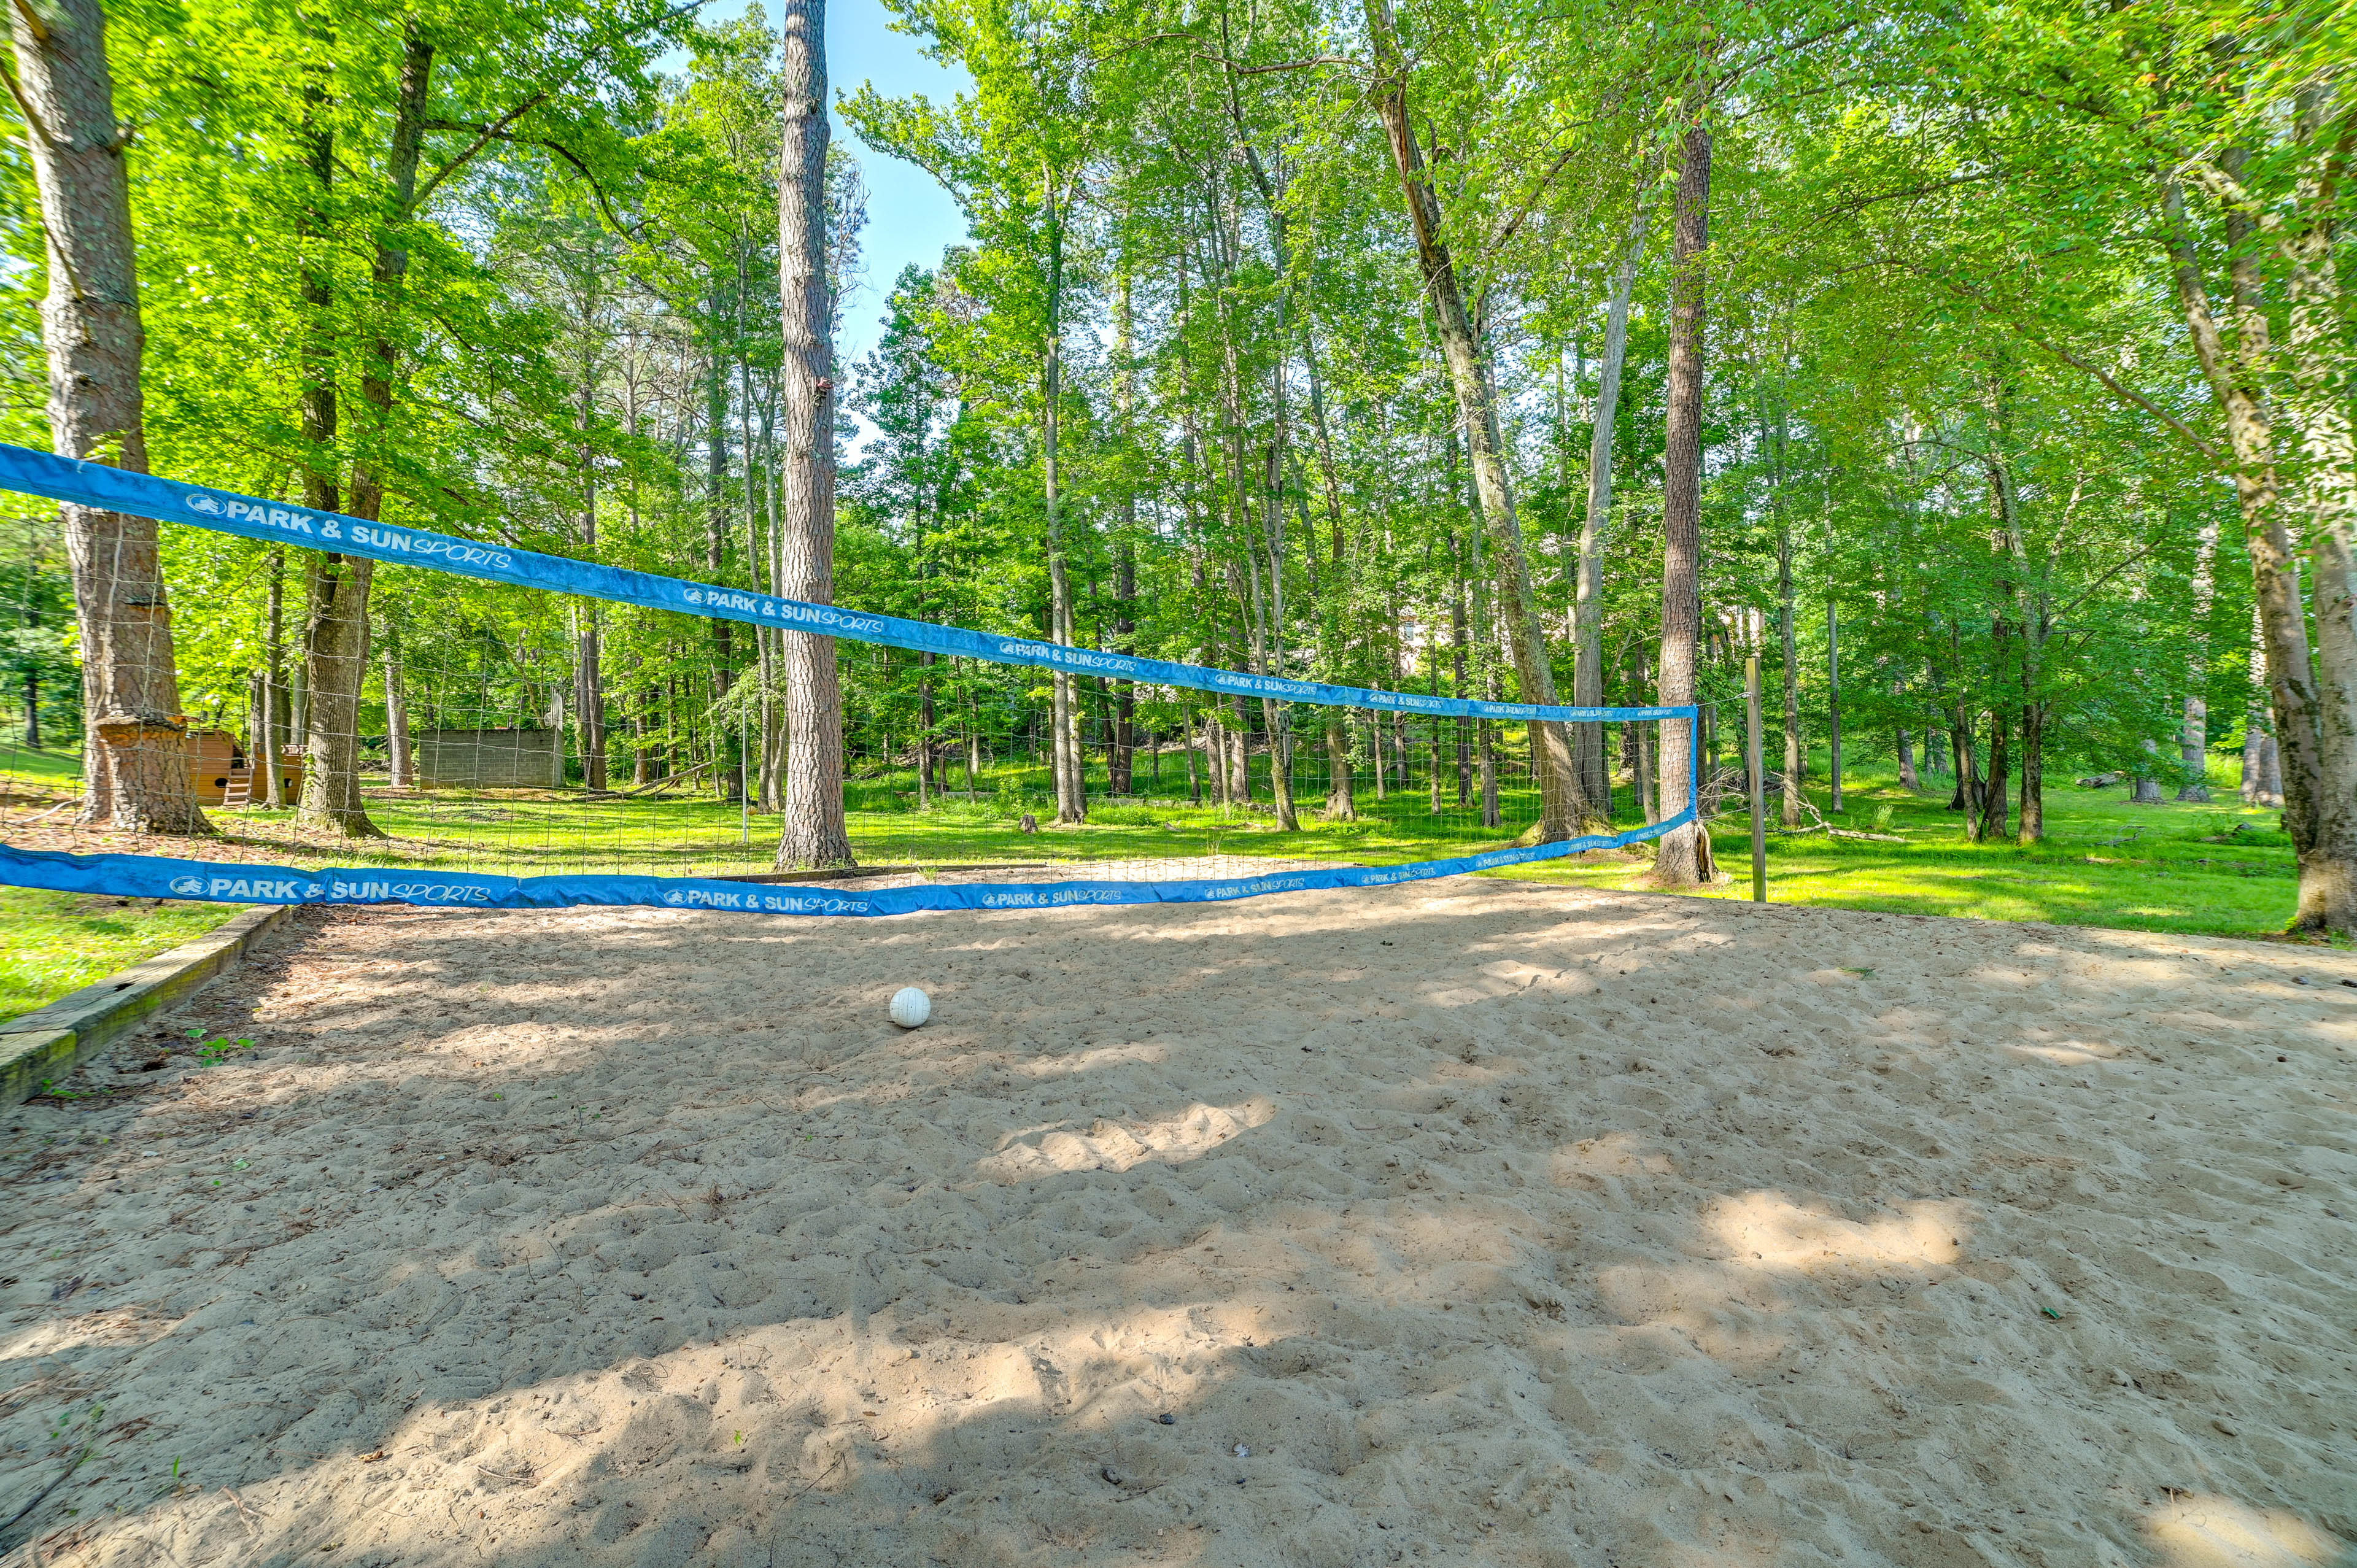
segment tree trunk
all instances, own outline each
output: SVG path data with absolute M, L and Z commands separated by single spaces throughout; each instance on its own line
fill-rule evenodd
M 927 809 L 939 790 L 934 768 L 936 752 L 935 733 L 936 716 L 934 682 L 931 678 L 937 657 L 931 651 L 919 651 L 917 768 L 918 802 L 920 810 Z
M 1985 842 L 2007 836 L 2008 805 L 2007 789 L 2010 763 L 2010 726 L 2007 710 L 2002 705 L 1990 711 L 1990 742 L 1987 774 L 1984 785 L 1975 839 Z
M 1631 773 L 1645 824 L 1651 825 L 1662 821 L 1659 806 L 1660 797 L 1656 785 L 1659 734 L 1663 725 L 1677 721 L 1639 721 L 1625 726 L 1624 733 L 1632 733 L 1635 743 Z M 1652 682 L 1646 654 L 1640 647 L 1632 655 L 1635 665 L 1634 688 L 1641 693 Z
M 1910 734 L 1903 725 L 1896 729 L 1895 742 L 1900 782 L 1903 788 L 1911 792 L 1921 792 L 1922 786 L 1918 773 Z
M 125 159 L 131 134 L 116 118 L 100 0 L 55 0 L 54 4 L 16 5 L 11 14 L 19 98 L 46 236 L 47 291 L 42 308 L 51 440 L 58 455 L 146 473 L 141 362 L 144 345 Z M 81 822 L 136 832 L 202 835 L 212 832 L 190 789 L 169 610 L 154 521 L 68 503 L 59 507 L 75 595 L 87 732 Z
M 1181 706 L 1181 740 L 1187 772 L 1190 805 L 1200 807 L 1203 800 L 1203 782 L 1197 770 L 1195 724 L 1191 706 Z
M 1635 279 L 1652 215 L 1651 199 L 1641 199 L 1624 241 L 1612 284 L 1591 435 L 1587 504 L 1579 534 L 1574 617 L 1575 649 L 1574 704 L 1581 706 L 1604 706 L 1602 566 L 1610 540 L 1614 437 L 1627 350 L 1628 327 Z M 1582 800 L 1599 807 L 1612 799 L 1600 724 L 1583 724 L 1574 727 L 1575 757 Z M 1608 806 L 1601 812 L 1609 830 Z
M 1120 681 L 1114 683 L 1116 693 L 1112 752 L 1109 760 L 1110 793 L 1125 797 L 1135 793 L 1135 682 Z M 1114 624 L 1116 650 L 1126 654 L 1135 653 L 1133 609 L 1136 593 L 1134 543 L 1126 532 L 1117 548 L 1115 568 L 1116 617 Z M 1135 524 L 1135 495 L 1130 494 L 1125 503 L 1132 528 Z
M 40 726 L 40 679 L 37 667 L 28 664 L 22 673 L 23 738 L 26 748 L 36 751 L 41 750 L 42 739 Z M 32 540 L 28 538 L 24 571 L 23 624 L 28 628 L 40 625 L 40 614 L 37 602 L 36 581 L 38 561 Z
M 2207 724 L 2206 688 L 2209 667 L 2208 623 L 2214 601 L 2214 566 L 2219 528 L 2214 521 L 2205 522 L 2199 535 L 2193 586 L 2194 612 L 2189 652 L 2187 693 L 2184 699 L 2180 753 L 2185 778 L 2177 797 L 2178 800 L 2206 803 L 2213 799 L 2207 783 Z
M 413 789 L 415 784 L 413 746 L 398 634 L 389 627 L 384 653 L 384 686 L 388 732 L 388 784 L 393 789 Z
M 1469 633 L 1463 568 L 1461 561 L 1452 593 L 1450 610 L 1451 696 L 1461 700 L 1469 694 L 1468 676 Z M 1472 803 L 1472 720 L 1461 715 L 1454 720 L 1454 754 L 1457 805 L 1461 811 Z M 1457 560 L 1456 542 L 1452 537 L 1448 545 L 1453 561 Z
M 357 768 L 359 698 L 368 662 L 368 596 L 374 563 L 328 552 L 310 560 L 306 575 L 308 613 L 304 641 L 308 715 L 307 757 L 298 823 L 353 839 L 385 836 L 366 815 Z
M 1232 710 L 1234 721 L 1228 733 L 1231 754 L 1231 796 L 1232 804 L 1248 807 L 1254 799 L 1249 764 L 1251 728 L 1250 712 L 1245 700 L 1240 695 L 1232 698 Z
M 1829 598 L 1826 605 L 1828 678 L 1829 811 L 1837 814 L 1844 812 L 1840 688 L 1839 624 L 1837 603 Z
M 273 809 L 288 805 L 283 772 L 284 728 L 280 721 L 284 687 L 284 551 L 274 545 L 268 553 L 267 623 L 263 683 L 264 711 L 263 755 L 255 762 L 262 786 L 261 801 Z
M 1232 804 L 1229 787 L 1228 750 L 1224 725 L 1215 703 L 1206 708 L 1201 725 L 1203 764 L 1213 807 L 1224 812 Z
M 1792 539 L 1789 522 L 1780 517 L 1778 530 L 1779 628 L 1781 639 L 1783 750 L 1783 788 L 1781 793 L 1781 821 L 1787 830 L 1803 827 L 1806 758 L 1800 722 L 1796 626 L 1796 599 L 1792 566 Z
M 834 489 L 833 349 L 827 272 L 825 161 L 829 136 L 823 0 L 785 0 L 781 10 L 780 279 L 783 342 L 780 520 L 780 591 L 784 596 L 831 605 L 834 588 Z M 844 810 L 843 713 L 834 639 L 790 630 L 779 638 L 788 746 L 781 835 L 775 863 L 780 868 L 844 866 L 854 863 Z
M 1076 621 L 1060 509 L 1060 402 L 1063 341 L 1061 328 L 1063 266 L 1062 217 L 1052 178 L 1046 191 L 1048 263 L 1045 336 L 1041 354 L 1043 480 L 1050 586 L 1050 640 L 1067 648 L 1075 645 Z M 1051 735 L 1058 822 L 1075 824 L 1085 821 L 1084 768 L 1077 731 L 1078 706 L 1071 675 L 1058 670 L 1051 674 Z
M 1507 475 L 1490 357 L 1469 313 L 1442 228 L 1442 214 L 1409 119 L 1405 61 L 1398 44 L 1390 0 L 1364 0 L 1377 69 L 1383 74 L 1376 91 L 1376 105 L 1404 189 L 1425 283 L 1469 450 L 1486 529 L 1496 545 L 1500 612 L 1506 625 L 1523 703 L 1552 705 L 1558 698 L 1531 583 L 1526 548 Z M 1540 754 L 1541 815 L 1529 842 L 1544 844 L 1575 836 L 1599 815 L 1579 794 L 1578 775 L 1563 724 L 1535 720 L 1531 733 Z
M 1991 621 L 1992 660 L 2000 682 L 2011 674 L 2025 702 L 2033 695 L 2037 682 L 2036 660 L 2029 650 L 2030 628 L 2021 602 L 2026 555 L 2020 536 L 2018 502 L 2007 447 L 2011 389 L 2000 360 L 1984 379 L 1989 450 L 1983 459 L 1988 499 L 1996 603 Z M 2008 704 L 2001 694 L 1992 697 L 1989 774 L 1975 836 L 1985 842 L 2007 834 L 2009 729 Z
M 1955 791 L 1948 809 L 1965 812 L 1968 837 L 1977 831 L 1976 824 L 1984 796 L 1984 783 L 1972 720 L 1964 703 L 1959 702 L 1950 736 L 1958 761 Z
M 306 645 L 306 671 L 310 700 L 310 730 L 298 824 L 353 838 L 384 837 L 367 815 L 358 779 L 358 716 L 369 660 L 369 602 L 374 563 L 329 553 L 307 571 L 310 609 Z M 351 515 L 372 521 L 381 515 L 383 497 L 382 472 L 393 436 L 389 425 L 399 364 L 391 328 L 410 254 L 395 226 L 407 220 L 415 194 L 425 112 L 431 97 L 434 50 L 412 27 L 406 36 L 387 165 L 392 208 L 376 232 L 369 307 L 372 322 L 361 378 L 362 403 L 367 414 L 362 450 L 354 462 L 349 503 Z
M 2044 703 L 2025 702 L 2021 713 L 2019 805 L 2017 820 L 2017 843 L 2026 846 L 2043 840 L 2043 742 L 2046 714 Z
M 2244 733 L 2238 792 L 2245 805 L 2279 805 L 2281 800 L 2264 800 L 2266 754 L 2272 738 L 2268 729 L 2266 693 L 2266 646 L 2260 607 L 2254 604 L 2252 639 L 2248 656 L 2252 694 L 2244 714 Z
M 705 563 L 711 583 L 725 584 L 727 574 L 730 516 L 726 493 L 730 447 L 726 353 L 717 337 L 722 285 L 716 267 L 711 285 L 708 317 L 714 322 L 705 384 Z M 715 617 L 710 620 L 712 702 L 716 703 L 726 697 L 734 683 L 734 629 L 731 621 Z M 721 765 L 728 742 L 716 732 L 713 785 L 728 793 L 728 774 Z
M 1329 763 L 1329 786 L 1323 814 L 1327 821 L 1353 821 L 1357 818 L 1350 733 L 1345 716 L 1340 710 L 1330 710 L 1325 731 Z
M 1501 824 L 1499 793 L 1496 737 L 1497 726 L 1493 720 L 1484 719 L 1478 722 L 1478 750 L 1482 822 L 1486 828 L 1496 829 Z M 1485 696 L 1491 701 L 1498 700 L 1496 670 L 1492 668 L 1488 673 L 1485 684 Z
M 1676 199 L 1666 400 L 1664 472 L 1664 545 L 1658 700 L 1662 705 L 1685 705 L 1695 702 L 1699 636 L 1700 493 L 1705 348 L 1705 274 L 1712 137 L 1699 123 L 1684 134 Z M 1669 821 L 1695 803 L 1693 774 L 1698 725 L 1665 720 L 1659 738 L 1661 818 Z M 1698 821 L 1672 830 L 1661 839 L 1654 877 L 1663 886 L 1686 886 L 1708 880 L 1715 871 L 1706 828 Z
M 2164 206 L 2179 304 L 2195 353 L 2222 414 L 2234 463 L 2233 475 L 2266 643 L 2267 670 L 2285 786 L 2285 822 L 2299 855 L 2299 893 L 2292 929 L 2347 931 L 2357 927 L 2357 810 L 2348 772 L 2328 773 L 2326 733 L 2347 716 L 2328 717 L 2310 649 L 2291 539 L 2281 511 L 2274 435 L 2266 403 L 2267 324 L 2247 242 L 2247 225 L 2228 213 L 2234 343 L 2230 351 L 2212 310 L 2178 184 L 2164 186 Z
M 2043 687 L 2043 650 L 2051 631 L 2050 605 L 2041 583 L 2028 591 L 2022 631 L 2020 732 L 2021 758 L 2017 843 L 2028 846 L 2043 839 L 2043 740 L 2049 704 Z M 2018 527 L 2012 536 L 2018 562 L 2022 558 L 2023 545 Z
M 650 684 L 641 693 L 639 701 L 632 710 L 633 752 L 632 786 L 651 784 L 668 774 L 667 747 L 660 747 L 653 737 L 667 727 L 667 715 L 663 707 L 662 688 Z M 633 669 L 640 663 L 634 656 Z
M 290 672 L 286 746 L 299 750 L 305 746 L 309 731 L 310 703 L 306 660 L 298 658 L 293 661 Z M 291 808 L 300 802 L 291 798 L 286 803 Z M 290 795 L 294 793 L 295 780 L 289 779 Z
M 2352 346 L 2341 288 L 2341 258 L 2335 253 L 2351 155 L 2357 150 L 2357 125 L 2334 88 L 2309 85 L 2298 97 L 2290 131 L 2307 156 L 2295 219 L 2274 225 L 2277 252 L 2284 261 L 2288 305 L 2280 405 L 2304 457 L 2301 489 L 2309 504 L 2307 542 L 2318 696 L 2319 802 L 2315 838 L 2321 852 L 2357 854 L 2357 430 L 2352 430 Z M 2339 923 L 2312 909 L 2304 886 L 2300 923 L 2345 930 L 2357 918 L 2357 865 L 2341 865 Z M 2244 252 L 2235 263 L 2248 279 L 2240 291 L 2251 299 L 2240 315 L 2259 317 L 2255 260 Z M 2233 148 L 2222 161 L 2239 177 L 2244 154 Z M 2235 213 L 2237 226 L 2248 225 L 2252 215 Z
M 966 795 L 970 803 L 979 800 L 979 779 L 983 766 L 983 746 L 981 733 L 979 693 L 974 684 L 970 684 L 967 695 L 968 704 L 968 718 L 966 764 Z M 978 677 L 978 668 L 969 673 Z
M 1429 721 L 1429 811 L 1437 820 L 1443 810 L 1443 787 L 1442 779 L 1443 758 L 1441 720 L 1437 715 Z M 1437 698 L 1442 694 L 1442 684 L 1440 651 L 1437 639 L 1428 634 L 1426 648 L 1427 671 L 1431 695 Z

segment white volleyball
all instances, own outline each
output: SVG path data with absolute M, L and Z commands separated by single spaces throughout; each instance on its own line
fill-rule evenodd
M 901 989 L 891 999 L 888 1012 L 891 1022 L 904 1029 L 913 1029 L 925 1024 L 931 1016 L 931 1002 L 929 994 L 920 988 L 911 986 Z

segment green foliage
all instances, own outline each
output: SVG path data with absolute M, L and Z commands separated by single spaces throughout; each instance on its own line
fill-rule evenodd
M 1399 14 L 1405 77 L 1376 81 L 1362 6 L 891 1 L 898 26 L 973 83 L 950 102 L 850 91 L 828 188 L 837 304 L 859 280 L 860 155 L 905 158 L 935 175 L 966 212 L 971 242 L 890 280 L 879 342 L 842 381 L 836 595 L 849 605 L 1028 636 L 1050 635 L 1050 549 L 1070 573 L 1078 641 L 1168 658 L 1429 693 L 1518 697 L 1500 586 L 1523 571 L 1566 688 L 1578 539 L 1598 531 L 1604 699 L 1650 702 L 1659 645 L 1671 190 L 1681 138 L 1698 123 L 1717 137 L 1706 274 L 1702 691 L 1725 726 L 1750 653 L 1766 663 L 1772 766 L 1789 678 L 1804 754 L 1832 728 L 1837 616 L 1842 723 L 1885 752 L 1898 731 L 2021 747 L 2034 720 L 2048 780 L 2119 770 L 2189 786 L 2201 746 L 2254 723 L 2251 567 L 2208 389 L 2189 355 L 2169 244 L 2248 262 L 2269 329 L 2293 338 L 2285 245 L 2203 207 L 2185 236 L 2160 234 L 2161 170 L 2274 223 L 2330 183 L 2305 155 L 2348 118 L 2339 23 L 2180 0 L 2116 14 L 2035 0 L 1854 13 L 1799 0 L 1669 8 L 1440 0 Z M 651 0 L 447 0 L 390 12 L 184 0 L 121 11 L 114 40 L 136 181 L 152 448 L 159 470 L 285 499 L 382 476 L 397 520 L 762 592 L 783 577 L 778 209 L 780 38 L 760 10 L 710 27 Z M 577 605 L 426 572 L 384 569 L 372 630 L 405 684 L 414 727 L 561 726 L 586 783 L 584 700 L 604 715 L 614 784 L 777 757 L 781 690 L 768 639 L 686 616 Z M 854 817 L 978 847 L 1047 799 L 1045 771 L 1015 761 L 1048 700 L 1037 672 L 840 647 Z M 166 544 L 185 708 L 202 722 L 248 731 L 258 673 L 292 657 L 265 624 L 272 582 L 301 626 L 303 556 L 172 530 Z M 1480 520 L 1402 184 L 1371 102 L 1396 85 L 1434 181 L 1423 224 L 1452 254 L 1496 382 L 1524 549 Z M 39 682 L 61 725 L 78 719 L 60 577 L 36 521 L 0 557 L 2 679 Z M 630 854 L 608 821 L 648 833 L 641 860 L 684 865 L 746 822 L 701 799 L 578 820 L 524 802 L 520 832 L 466 843 L 540 865 L 525 838 L 575 832 L 584 859 Z M 5 339 L 29 381 L 43 256 L 21 166 L 8 163 Z M 1624 255 L 1637 270 L 1605 514 L 1588 517 L 1607 299 Z M 1200 694 L 1081 682 L 1094 766 L 1118 702 L 1147 737 L 1170 740 L 1212 711 Z M 392 154 L 403 61 L 434 49 L 418 199 L 403 202 Z M 915 742 L 952 754 L 979 736 L 996 747 L 970 800 L 916 794 Z M 1365 855 L 1421 841 L 1391 801 L 1369 831 L 1303 830 Z M 2286 493 L 2326 496 L 2335 468 L 2315 442 L 2283 455 Z M 329 439 L 302 426 L 304 394 L 332 383 L 346 415 Z M 425 799 L 381 808 L 397 836 L 432 839 Z M 1105 828 L 1151 838 L 1155 807 L 1100 807 Z M 2299 339 L 2348 360 L 2339 315 Z M 2207 705 L 2207 730 L 2183 761 L 2188 698 Z M 373 738 L 390 721 L 374 681 L 360 725 Z

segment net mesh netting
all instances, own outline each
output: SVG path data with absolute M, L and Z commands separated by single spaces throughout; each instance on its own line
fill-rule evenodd
M 153 774 L 180 779 L 213 832 L 141 833 L 88 822 L 87 746 L 116 701 L 76 675 L 59 632 L 74 618 L 64 552 L 43 556 L 37 503 L 21 508 L 19 709 L 0 731 L 0 843 L 16 851 L 384 870 L 387 879 L 446 876 L 744 878 L 877 887 L 932 882 L 1178 884 L 1346 867 L 1422 866 L 1534 843 L 1546 808 L 1529 711 L 1471 700 L 1484 660 L 1412 625 L 1401 628 L 1392 689 L 1346 689 L 1042 644 L 1035 626 L 979 632 L 845 612 L 829 616 L 842 702 L 842 815 L 856 866 L 779 867 L 791 740 L 784 654 L 791 601 L 358 523 L 136 476 L 114 475 L 95 498 L 163 517 L 161 561 L 98 558 L 81 573 L 130 600 L 161 570 L 174 604 L 174 669 L 145 672 L 145 692 L 170 691 L 181 705 L 181 731 L 148 730 L 139 741 Z M 1576 824 L 1588 843 L 1648 837 L 1659 732 L 1685 713 L 1582 709 L 1577 736 L 1599 758 Z M 21 452 L 8 483 L 67 499 L 91 478 L 81 466 Z M 328 625 L 368 573 L 365 623 Z M 1071 783 L 1057 788 L 1060 681 Z M 569 901 L 603 901 L 587 884 Z

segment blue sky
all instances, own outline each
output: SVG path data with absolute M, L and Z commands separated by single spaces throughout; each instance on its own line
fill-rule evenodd
M 949 195 L 925 171 L 868 147 L 835 116 L 833 134 L 858 157 L 869 191 L 867 227 L 863 234 L 865 285 L 847 306 L 835 348 L 844 372 L 873 349 L 880 333 L 881 315 L 894 278 L 909 263 L 933 266 L 945 247 L 967 237 L 963 214 Z M 828 65 L 832 91 L 848 95 L 868 81 L 888 97 L 920 93 L 943 102 L 972 84 L 963 69 L 945 69 L 924 58 L 913 38 L 890 30 L 890 15 L 877 0 L 837 0 L 826 7 Z M 714 22 L 747 14 L 751 7 L 742 0 L 722 0 L 705 14 Z

